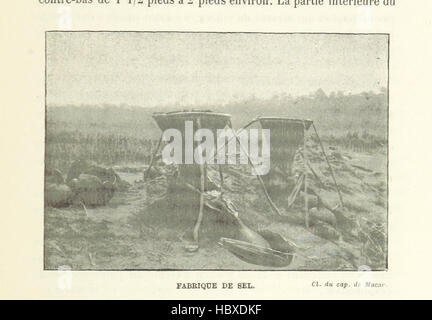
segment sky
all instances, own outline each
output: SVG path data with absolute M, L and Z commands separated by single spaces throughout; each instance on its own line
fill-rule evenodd
M 297 96 L 313 93 L 320 88 L 327 93 L 341 91 L 354 94 L 366 91 L 378 91 L 387 85 L 387 35 L 275 34 L 228 34 L 204 33 L 61 32 L 47 33 L 47 106 L 74 105 L 126 105 L 148 107 L 162 105 L 177 104 L 194 106 L 225 103 L 255 97 L 264 99 L 283 94 Z

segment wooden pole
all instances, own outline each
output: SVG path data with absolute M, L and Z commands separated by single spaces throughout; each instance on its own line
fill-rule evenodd
M 203 160 L 201 157 L 200 170 L 200 176 L 201 180 L 200 191 L 200 199 L 199 212 L 196 224 L 195 225 L 193 233 L 194 241 L 197 243 L 199 239 L 199 231 L 202 221 L 203 217 L 204 197 L 205 188 L 206 176 L 205 163 L 204 165 Z M 197 120 L 197 128 L 201 130 L 201 122 L 199 117 Z M 202 157 L 202 153 L 201 151 L 201 155 Z
M 218 167 L 220 179 L 220 187 L 221 195 L 222 197 L 223 189 L 224 179 L 223 175 L 222 166 L 223 165 L 219 164 Z
M 216 157 L 217 157 L 218 152 L 225 148 L 225 143 L 221 148 L 217 149 L 215 153 L 210 157 L 208 161 L 210 162 Z M 239 134 L 255 122 L 258 120 L 254 119 L 247 124 L 241 128 L 239 130 Z M 232 129 L 235 134 L 234 128 L 233 130 L 232 125 L 232 124 L 230 120 L 227 123 L 228 127 Z M 230 137 L 227 142 L 227 144 L 234 138 L 232 137 Z
M 339 196 L 340 202 L 342 207 L 344 207 L 344 204 L 341 192 L 335 177 L 332 166 L 331 165 L 327 156 L 324 148 L 315 126 L 313 122 L 312 125 L 319 142 L 322 152 L 323 153 L 328 166 L 333 180 L 337 190 Z
M 149 166 L 145 172 L 143 178 L 144 182 L 145 181 L 151 168 L 152 168 L 154 160 L 159 149 L 162 141 L 162 135 L 161 135 L 157 144 L 156 150 L 152 154 Z
M 302 175 L 298 177 L 296 184 L 293 189 L 291 193 L 291 194 L 288 195 L 288 202 L 287 209 L 288 209 L 292 206 L 295 201 L 299 191 L 300 191 L 301 187 L 304 182 L 304 178 L 305 174 L 302 174 Z
M 270 206 L 273 210 L 274 212 L 280 216 L 284 216 L 283 215 L 272 200 L 261 177 L 258 173 L 258 172 L 251 160 L 248 153 L 244 150 L 236 133 L 234 133 L 236 140 L 239 144 L 239 145 L 242 150 L 246 155 L 248 159 L 248 162 L 255 172 L 257 178 L 262 188 L 266 198 Z
M 309 228 L 309 220 L 308 201 L 308 197 L 307 190 L 308 192 L 307 175 L 307 162 L 306 143 L 306 124 L 303 120 L 303 128 L 304 132 L 303 139 L 303 147 L 304 177 L 304 189 L 305 209 L 305 223 L 307 228 Z

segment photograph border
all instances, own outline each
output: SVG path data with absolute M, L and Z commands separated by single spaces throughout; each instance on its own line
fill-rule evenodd
M 390 122 L 390 43 L 391 34 L 383 32 L 360 33 L 332 32 L 257 32 L 235 31 L 157 31 L 133 30 L 46 30 L 44 35 L 45 45 L 45 63 L 44 68 L 45 72 L 44 89 L 44 110 L 45 114 L 44 125 L 44 172 L 43 176 L 44 178 L 43 185 L 45 194 L 46 155 L 47 131 L 47 37 L 48 33 L 166 33 L 189 34 L 265 34 L 288 35 L 349 35 L 354 36 L 377 35 L 382 35 L 387 36 L 387 138 L 387 146 L 386 150 L 387 162 L 386 192 L 387 190 L 386 213 L 386 227 L 387 231 L 386 242 L 387 251 L 385 268 L 381 270 L 367 270 L 371 272 L 389 272 L 389 176 L 389 164 L 390 152 L 389 147 L 390 137 L 389 131 Z M 136 271 L 155 272 L 166 271 L 185 272 L 194 271 L 211 272 L 215 271 L 222 272 L 322 272 L 357 272 L 360 270 L 321 270 L 317 269 L 297 270 L 263 269 L 190 269 L 137 269 L 133 268 L 117 269 L 87 269 L 72 269 L 71 272 L 92 271 L 115 271 L 119 272 L 126 271 Z M 44 196 L 43 227 L 42 225 L 43 235 L 42 247 L 43 267 L 43 271 L 58 271 L 58 269 L 48 269 L 46 266 L 46 252 L 45 248 L 46 242 L 45 217 L 45 198 Z

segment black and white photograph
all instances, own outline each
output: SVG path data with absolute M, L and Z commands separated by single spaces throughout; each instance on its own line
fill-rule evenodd
M 315 33 L 91 31 L 47 31 L 45 36 L 45 121 L 43 255 L 43 270 L 102 271 L 152 270 L 237 271 L 384 271 L 388 269 L 388 156 L 389 84 L 389 35 L 384 33 Z

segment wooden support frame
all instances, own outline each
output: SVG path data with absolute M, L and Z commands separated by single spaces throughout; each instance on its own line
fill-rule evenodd
M 304 211 L 305 226 L 309 229 L 309 221 L 308 184 L 308 178 L 307 173 L 310 166 L 307 155 L 306 144 L 306 134 L 311 124 L 313 127 L 321 148 L 321 150 L 329 167 L 332 177 L 337 189 L 341 204 L 343 207 L 343 199 L 332 168 L 314 124 L 311 120 L 304 120 L 290 119 L 282 117 L 274 117 L 274 119 L 289 120 L 297 121 L 303 125 L 303 149 L 301 153 L 303 160 L 303 171 Z M 203 217 L 205 187 L 207 176 L 206 164 L 200 162 L 199 166 L 200 170 L 200 200 L 198 216 L 193 231 L 193 238 L 198 249 L 199 233 Z M 241 149 L 241 151 L 245 153 L 248 159 L 248 163 L 254 171 L 268 203 L 273 212 L 274 212 L 279 216 L 285 216 L 276 205 L 271 198 L 269 194 L 266 186 L 262 178 L 258 173 L 258 172 L 248 153 L 243 148 L 238 135 L 233 129 L 231 120 L 228 120 L 226 125 L 233 130 L 235 138 Z M 144 174 L 144 179 L 146 179 L 153 165 L 162 142 L 162 134 L 152 155 L 149 166 Z M 223 168 L 219 163 L 218 167 L 220 180 L 220 186 L 221 198 L 222 196 L 224 183 Z M 260 120 L 259 116 L 251 121 L 239 130 L 239 133 L 254 123 Z M 197 128 L 201 130 L 201 116 L 196 118 Z M 219 150 L 217 150 L 215 154 L 216 156 Z M 288 198 L 288 203 L 291 201 Z

